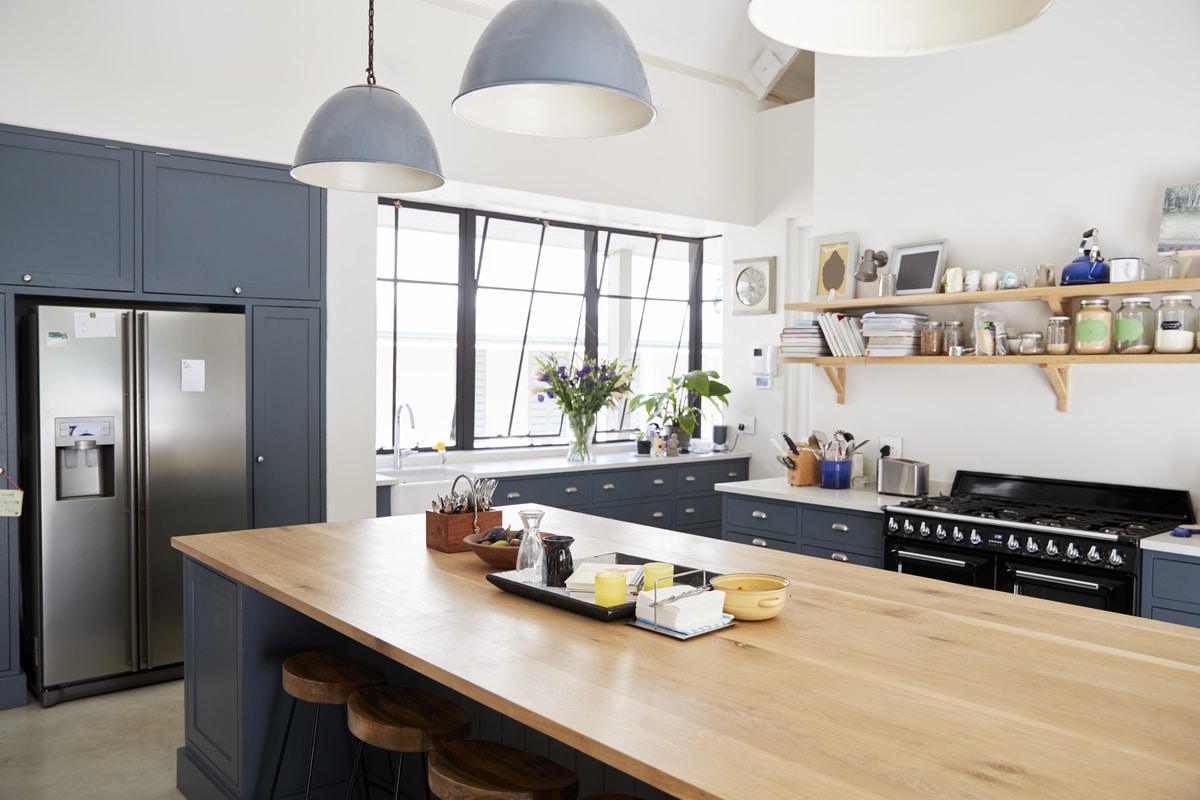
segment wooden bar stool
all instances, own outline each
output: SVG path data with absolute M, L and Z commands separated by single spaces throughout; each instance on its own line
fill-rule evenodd
M 428 786 L 439 800 L 576 800 L 578 793 L 578 779 L 574 772 L 549 759 L 496 742 L 464 739 L 437 744 L 430 753 L 428 760 Z
M 368 744 L 381 749 L 400 754 L 400 763 L 396 771 L 393 798 L 399 798 L 404 754 L 420 754 L 423 769 L 425 764 L 424 754 L 438 743 L 466 737 L 470 729 L 470 715 L 457 704 L 421 690 L 391 686 L 377 686 L 363 689 L 351 695 L 347 702 L 347 722 L 349 730 L 358 739 L 347 799 L 351 799 L 359 767 L 364 764 L 363 745 Z M 423 780 L 428 795 L 428 777 Z
M 607 793 L 605 794 L 587 796 L 587 798 L 581 798 L 581 800 L 638 800 L 640 799 L 632 795 L 622 794 Z
M 344 705 L 353 693 L 387 681 L 383 670 L 359 658 L 339 653 L 311 651 L 289 656 L 282 664 L 282 687 L 292 698 L 284 735 L 268 798 L 274 797 L 297 703 L 303 701 L 316 704 L 305 793 L 304 798 L 309 798 L 321 705 Z

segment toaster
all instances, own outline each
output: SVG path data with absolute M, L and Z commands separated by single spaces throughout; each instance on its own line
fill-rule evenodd
M 929 465 L 923 462 L 900 458 L 880 458 L 877 462 L 877 493 L 914 497 L 927 494 Z

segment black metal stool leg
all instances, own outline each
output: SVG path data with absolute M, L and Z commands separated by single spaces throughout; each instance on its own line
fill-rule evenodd
M 363 742 L 359 740 L 355 749 L 352 771 L 348 785 L 348 790 L 346 800 L 352 800 L 355 781 L 358 775 L 360 765 L 363 755 Z M 369 788 L 364 796 L 369 800 Z
M 268 800 L 273 800 L 279 777 L 288 739 L 290 732 L 297 703 L 297 699 L 293 696 L 291 703 L 282 743 L 280 749 L 280 753 L 277 762 L 268 796 Z
M 420 754 L 421 766 L 422 764 L 423 783 L 425 792 L 426 800 L 434 800 L 429 785 L 428 764 L 428 752 L 423 752 Z
M 315 759 L 315 754 L 320 713 L 321 707 L 321 703 L 315 703 L 315 709 L 313 731 L 310 749 L 310 757 L 305 792 L 304 796 L 305 800 L 309 800 L 311 787 L 312 770 Z
M 393 796 L 393 800 L 399 800 L 400 796 L 401 778 L 403 773 L 404 753 L 400 753 L 398 757 Z

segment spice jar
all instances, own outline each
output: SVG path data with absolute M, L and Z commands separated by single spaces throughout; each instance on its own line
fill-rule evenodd
M 921 356 L 938 356 L 946 354 L 943 348 L 943 324 L 938 321 L 927 321 L 921 334 Z
M 1123 299 L 1115 318 L 1113 331 L 1114 349 L 1117 353 L 1134 354 L 1143 354 L 1152 352 L 1155 327 L 1155 316 L 1150 304 L 1150 297 L 1128 297 Z
M 1112 350 L 1112 328 L 1113 316 L 1106 299 L 1084 299 L 1075 315 L 1075 352 L 1079 354 L 1109 354 Z
M 964 347 L 966 343 L 965 340 L 965 333 L 962 321 L 949 321 L 944 323 L 943 338 L 943 351 L 949 355 L 951 347 Z
M 1196 313 L 1191 304 L 1192 295 L 1165 295 L 1156 314 L 1156 329 L 1154 343 L 1154 352 L 1165 353 L 1190 353 L 1195 345 Z
M 1045 336 L 1045 346 L 1047 354 L 1062 355 L 1070 353 L 1072 345 L 1070 319 L 1064 316 L 1054 316 L 1049 318 Z
M 1020 336 L 1019 353 L 1022 355 L 1040 355 L 1046 353 L 1043 334 L 1037 331 L 1022 332 Z

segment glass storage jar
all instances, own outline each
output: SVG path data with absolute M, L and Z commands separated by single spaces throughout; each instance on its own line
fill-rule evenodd
M 1160 353 L 1190 353 L 1194 349 L 1196 333 L 1196 312 L 1191 303 L 1192 295 L 1165 295 L 1157 311 L 1154 350 Z
M 1045 337 L 1045 345 L 1047 354 L 1061 355 L 1070 354 L 1072 344 L 1070 318 L 1063 316 L 1051 316 L 1048 321 Z
M 1113 316 L 1106 299 L 1086 299 L 1081 301 L 1081 305 L 1075 316 L 1075 340 L 1074 349 L 1076 353 L 1089 355 L 1106 354 L 1112 352 L 1112 328 Z
M 961 351 L 957 353 L 952 353 L 951 348 L 962 348 L 966 345 L 964 328 L 962 321 L 949 321 L 944 323 L 943 338 L 943 350 L 948 355 L 962 355 Z
M 1155 329 L 1155 314 L 1150 305 L 1150 297 L 1128 297 L 1123 299 L 1120 307 L 1115 316 L 1113 331 L 1114 349 L 1118 354 L 1143 354 L 1152 352 Z
M 943 323 L 939 321 L 928 321 L 925 324 L 921 334 L 921 356 L 938 356 L 946 354 L 943 348 Z
M 1029 331 L 1020 333 L 1019 354 L 1024 355 L 1038 355 L 1046 353 L 1043 334 L 1037 331 Z

